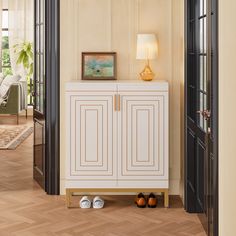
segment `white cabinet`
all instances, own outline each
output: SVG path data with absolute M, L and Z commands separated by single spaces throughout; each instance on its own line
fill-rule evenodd
M 90 82 L 82 81 L 68 83 L 66 87 L 67 125 L 67 145 L 66 168 L 66 185 L 67 193 L 70 194 L 72 190 L 92 192 L 93 190 L 112 191 L 127 191 L 131 192 L 139 189 L 143 191 L 148 190 L 168 190 L 169 186 L 168 159 L 168 125 L 169 121 L 168 114 L 168 86 L 167 82 L 145 82 L 139 81 L 123 82 L 119 81 L 111 82 Z

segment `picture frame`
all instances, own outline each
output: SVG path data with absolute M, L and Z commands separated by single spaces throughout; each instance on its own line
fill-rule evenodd
M 82 52 L 82 80 L 116 80 L 117 78 L 117 56 L 116 52 Z

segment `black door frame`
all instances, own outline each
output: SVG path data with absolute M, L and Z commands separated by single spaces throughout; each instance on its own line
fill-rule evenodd
M 218 149 L 218 103 L 219 105 L 218 98 L 218 79 L 213 83 L 212 87 L 212 92 L 214 99 L 212 102 L 212 109 L 211 111 L 213 115 L 213 119 L 211 120 L 212 124 L 213 134 L 212 133 L 214 141 L 212 149 L 216 160 L 213 170 L 214 174 L 213 187 L 214 202 L 213 203 L 214 210 L 213 217 L 215 223 L 213 227 L 213 236 L 219 236 L 219 208 L 218 204 L 219 190 L 218 186 L 219 182 Z M 184 0 L 184 26 L 185 30 L 184 31 L 185 37 L 184 35 L 185 41 L 185 105 L 184 103 L 185 109 L 185 125 L 184 129 L 185 137 L 184 144 L 185 142 L 185 148 L 184 152 L 185 160 L 184 166 L 185 172 L 185 200 L 184 204 L 186 210 L 187 202 L 187 175 L 186 177 L 187 169 L 187 111 L 187 77 L 188 73 L 187 68 L 188 62 L 187 58 L 188 54 L 187 55 L 188 29 L 188 15 L 187 3 L 192 0 Z M 215 0 L 214 6 L 215 13 L 213 17 L 211 22 L 212 30 L 212 36 L 215 40 L 212 41 L 212 48 L 215 54 L 211 63 L 211 68 L 212 66 L 211 72 L 213 77 L 218 78 L 218 19 L 218 0 Z
M 213 145 L 212 150 L 215 157 L 214 176 L 213 185 L 214 203 L 213 201 L 214 213 L 213 217 L 214 219 L 215 225 L 213 226 L 214 236 L 218 236 L 219 234 L 219 204 L 218 206 L 219 200 L 219 147 L 219 140 L 218 142 L 219 134 L 219 128 L 218 130 L 219 124 L 219 114 L 218 116 L 219 110 L 219 70 L 218 72 L 219 65 L 218 61 L 219 55 L 219 49 L 218 51 L 219 46 L 218 37 L 219 33 L 218 28 L 219 25 L 218 20 L 219 19 L 218 15 L 218 0 L 215 0 L 213 5 L 212 7 L 214 10 L 216 14 L 213 15 L 211 23 L 212 30 L 212 34 L 211 36 L 215 39 L 213 40 L 212 41 L 212 49 L 215 54 L 213 58 L 211 67 L 212 67 L 211 71 L 212 77 L 217 78 L 214 82 L 212 86 L 212 92 L 214 99 L 212 102 L 212 110 L 213 118 L 212 122 L 213 132 L 212 134 L 213 138 Z
M 60 0 L 45 0 L 46 16 L 46 36 L 45 40 L 46 54 L 46 129 L 45 136 L 46 144 L 45 148 L 46 160 L 45 166 L 46 178 L 45 190 L 47 194 L 54 195 L 60 195 Z

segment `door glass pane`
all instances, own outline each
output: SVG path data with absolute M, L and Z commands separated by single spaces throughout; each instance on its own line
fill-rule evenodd
M 42 53 L 40 56 L 40 82 L 43 83 L 44 83 L 44 57 Z
M 39 24 L 40 23 L 39 14 L 40 9 L 39 8 L 39 0 L 36 0 L 36 24 Z
M 204 76 L 203 74 L 204 80 L 204 89 L 203 89 L 206 94 L 207 90 L 207 56 L 205 56 L 203 57 L 204 65 L 203 63 L 204 72 Z
M 40 48 L 39 50 L 40 36 L 39 25 L 37 25 L 36 28 L 36 51 L 39 52 Z
M 204 37 L 203 35 L 204 39 L 203 38 L 204 42 L 204 51 L 203 49 L 204 53 L 207 53 L 207 27 L 206 22 L 206 18 L 205 16 L 203 20 L 204 30 Z
M 206 17 L 199 19 L 199 49 L 200 53 L 206 53 L 207 41 L 206 23 Z
M 202 18 L 198 21 L 200 21 L 199 23 L 200 29 L 199 33 L 200 37 L 199 39 L 200 45 L 199 43 L 200 49 L 200 53 L 203 53 L 204 51 L 204 19 Z
M 206 15 L 207 11 L 207 0 L 203 0 L 204 4 L 204 15 Z
M 208 95 L 204 94 L 204 110 L 207 110 L 207 96 Z M 207 121 L 208 120 L 204 119 L 204 131 L 207 132 Z
M 41 0 L 40 3 L 40 23 L 43 24 L 44 24 L 44 13 L 45 15 L 44 7 L 45 9 L 44 4 L 44 0 Z
M 200 7 L 200 15 L 201 17 L 204 13 L 204 0 L 200 0 L 199 9 Z
M 36 81 L 39 82 L 40 80 L 40 76 L 39 72 L 40 68 L 40 62 L 39 58 L 40 58 L 39 54 L 37 52 L 36 59 L 36 72 L 35 70 L 36 76 Z
M 203 93 L 200 92 L 199 95 L 199 110 L 202 111 L 204 110 L 204 97 Z M 199 122 L 198 124 L 200 128 L 204 129 L 204 118 L 202 114 L 200 112 L 199 114 Z
M 44 84 L 40 84 L 40 97 L 39 95 L 40 99 L 40 110 L 43 114 L 44 112 Z
M 200 90 L 202 90 L 203 92 L 204 88 L 204 56 L 200 56 L 200 70 L 199 74 L 200 80 L 200 87 L 199 85 Z
M 40 53 L 43 53 L 44 51 L 44 25 L 41 24 L 40 27 Z
M 36 95 L 35 93 L 35 106 L 36 110 L 39 110 L 39 87 L 37 81 L 35 84 Z
M 43 114 L 44 114 L 45 108 L 44 110 L 45 104 L 45 91 L 44 87 L 45 83 L 45 58 L 44 54 L 45 50 L 45 27 L 44 23 L 45 13 L 45 8 L 44 3 L 45 5 L 45 0 L 37 0 L 38 15 L 37 17 L 39 18 L 39 22 L 36 27 L 36 48 L 37 52 L 36 57 L 36 63 L 35 61 L 36 67 L 35 76 L 36 80 L 35 87 L 36 96 L 35 103 L 36 101 L 35 108 L 36 110 Z
M 206 131 L 207 126 L 207 122 L 203 114 L 204 111 L 207 110 L 207 58 L 207 42 L 206 44 L 207 39 L 206 38 L 207 34 L 206 19 L 205 10 L 206 0 L 200 0 L 200 17 L 198 23 L 199 21 L 199 47 L 198 72 L 198 76 L 197 80 L 198 82 L 197 86 L 198 96 L 198 108 L 199 112 L 198 117 L 198 126 L 204 131 Z

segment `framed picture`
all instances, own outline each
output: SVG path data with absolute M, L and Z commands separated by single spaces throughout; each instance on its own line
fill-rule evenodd
M 82 79 L 85 80 L 115 80 L 116 78 L 116 53 L 114 52 L 83 52 L 82 55 Z

